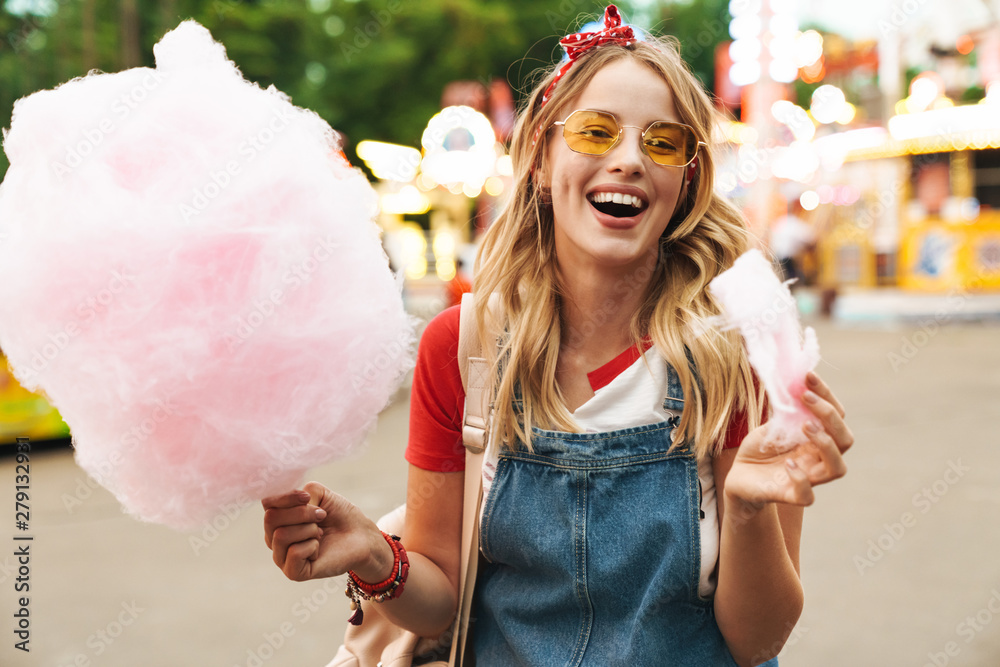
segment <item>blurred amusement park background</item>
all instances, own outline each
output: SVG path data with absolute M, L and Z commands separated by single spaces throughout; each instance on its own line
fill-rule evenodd
M 963 309 L 991 314 L 1000 307 L 1000 1 L 953 0 L 947 7 L 923 0 L 822 3 L 817 0 L 638 0 L 619 2 L 627 22 L 654 33 L 675 36 L 688 62 L 724 113 L 713 138 L 718 155 L 717 187 L 741 206 L 757 236 L 798 282 L 801 309 L 845 321 L 933 309 L 933 300 L 961 294 Z M 5 0 L 0 16 L 0 126 L 7 127 L 16 99 L 87 73 L 153 65 L 152 45 L 184 18 L 195 18 L 209 29 L 249 80 L 285 91 L 296 105 L 313 109 L 342 134 L 347 159 L 364 169 L 380 194 L 384 246 L 394 268 L 405 276 L 404 296 L 412 313 L 429 318 L 469 285 L 477 237 L 493 222 L 511 186 L 511 164 L 506 149 L 516 110 L 539 71 L 561 56 L 558 38 L 599 17 L 604 4 L 579 0 L 420 0 Z M 21 389 L 4 368 L 0 373 L 0 439 L 25 434 L 41 440 L 67 435 L 64 424 L 44 400 Z M 6 157 L 0 154 L 0 175 L 7 170 Z
M 713 133 L 717 187 L 743 210 L 758 240 L 797 282 L 793 289 L 805 321 L 816 328 L 823 351 L 821 371 L 843 400 L 857 443 L 848 456 L 848 476 L 820 489 L 803 528 L 802 571 L 808 605 L 781 652 L 782 665 L 834 666 L 995 667 L 1000 662 L 1000 531 L 993 529 L 1000 506 L 1000 451 L 995 424 L 1000 381 L 1000 60 L 1000 0 L 620 0 L 626 23 L 677 39 L 683 56 L 717 101 L 722 119 Z M 95 70 L 110 72 L 153 64 L 152 45 L 187 17 L 206 26 L 249 80 L 284 91 L 296 105 L 314 110 L 342 135 L 345 157 L 364 171 L 380 196 L 384 249 L 401 278 L 407 310 L 426 321 L 470 287 L 477 240 L 495 219 L 512 186 L 508 142 L 516 111 L 539 72 L 563 56 L 557 40 L 602 16 L 602 0 L 0 0 L 0 128 L 9 127 L 15 100 Z M 188 535 L 136 521 L 73 460 L 66 425 L 46 399 L 17 385 L 0 355 L 0 485 L 15 481 L 14 437 L 56 441 L 32 454 L 33 563 L 32 654 L 15 651 L 13 639 L 0 643 L 0 666 L 320 665 L 336 651 L 348 613 L 342 578 L 290 583 L 275 568 L 261 538 L 262 508 L 255 502 Z M 309 473 L 377 518 L 405 497 L 409 397 L 405 384 L 382 414 L 366 448 L 350 465 L 326 464 Z M 12 593 L 18 569 L 13 548 L 0 556 L 0 588 Z M 9 165 L 0 151 L 0 178 Z

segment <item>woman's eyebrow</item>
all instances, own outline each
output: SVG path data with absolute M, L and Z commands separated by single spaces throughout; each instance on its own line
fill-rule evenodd
M 641 123 L 628 123 L 623 120 L 624 113 L 594 106 L 581 106 L 566 114 L 567 116 L 574 111 L 579 111 L 583 110 L 600 112 L 608 114 L 615 118 L 619 125 L 633 127 L 647 128 L 653 123 L 662 121 L 676 123 L 683 123 L 679 119 L 673 118 L 674 114 L 667 112 L 657 115 L 657 117 L 646 120 Z

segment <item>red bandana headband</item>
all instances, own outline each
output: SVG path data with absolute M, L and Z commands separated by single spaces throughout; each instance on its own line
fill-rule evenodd
M 585 32 L 568 35 L 560 40 L 560 44 L 566 51 L 568 60 L 562 67 L 546 90 L 542 98 L 542 107 L 547 102 L 556 84 L 580 56 L 592 49 L 599 46 L 610 43 L 627 46 L 637 41 L 631 26 L 621 26 L 622 19 L 618 8 L 613 4 L 607 6 L 604 15 L 604 29 L 596 32 Z
M 566 50 L 568 61 L 560 69 L 553 80 L 544 92 L 539 110 L 547 103 L 556 84 L 569 70 L 578 58 L 590 50 L 599 46 L 610 43 L 627 46 L 637 41 L 631 27 L 621 25 L 622 21 L 618 8 L 613 4 L 606 7 L 604 18 L 605 29 L 594 32 L 584 32 L 568 35 L 560 40 L 560 45 Z M 536 130 L 532 145 L 536 144 L 542 129 L 540 125 Z

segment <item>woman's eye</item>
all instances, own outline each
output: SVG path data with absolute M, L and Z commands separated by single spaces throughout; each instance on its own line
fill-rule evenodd
M 675 145 L 666 141 L 654 139 L 646 143 L 648 148 L 659 153 L 676 153 L 677 149 Z
M 604 128 L 586 128 L 577 133 L 585 137 L 592 138 L 605 139 L 612 138 L 613 135 Z

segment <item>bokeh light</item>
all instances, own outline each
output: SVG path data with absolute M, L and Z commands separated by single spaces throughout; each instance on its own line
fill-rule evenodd
M 820 202 L 819 196 L 814 190 L 807 190 L 800 195 L 799 202 L 804 210 L 811 211 L 817 208 Z
M 813 94 L 811 100 L 810 112 L 819 123 L 826 124 L 836 122 L 843 112 L 846 101 L 845 95 L 841 89 L 832 85 L 826 84 L 816 89 Z

